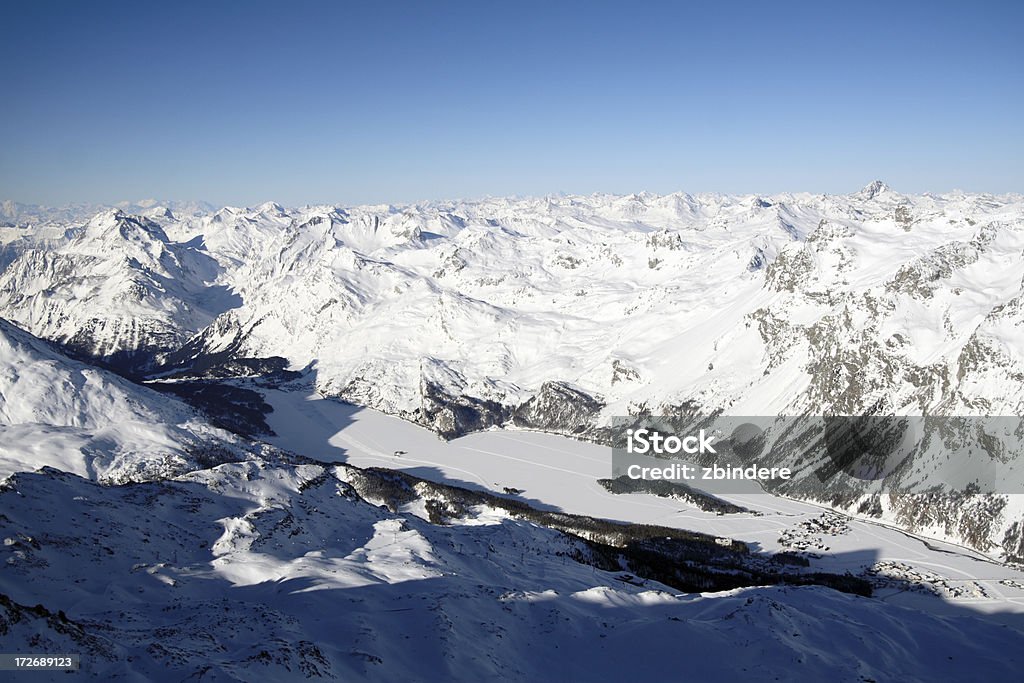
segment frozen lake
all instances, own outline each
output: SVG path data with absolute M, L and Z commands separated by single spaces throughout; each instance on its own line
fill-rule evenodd
M 663 525 L 735 538 L 767 552 L 787 549 L 779 543 L 780 534 L 822 514 L 826 508 L 761 492 L 753 483 L 750 493 L 715 493 L 754 512 L 724 515 L 705 512 L 681 501 L 644 494 L 613 495 L 596 482 L 611 475 L 611 448 L 550 434 L 522 431 L 494 430 L 470 435 L 447 442 L 422 427 L 382 413 L 321 397 L 313 391 L 264 390 L 264 395 L 275 410 L 266 419 L 277 435 L 269 443 L 324 461 L 342 461 L 361 467 L 382 467 L 400 470 L 432 481 L 485 490 L 502 495 L 505 486 L 521 490 L 517 497 L 535 506 L 615 520 Z M 820 536 L 829 546 L 812 565 L 828 571 L 857 573 L 878 562 L 899 563 L 961 595 L 939 597 L 893 589 L 876 592 L 881 599 L 942 612 L 944 602 L 987 612 L 1024 612 L 1024 590 L 1004 582 L 1024 582 L 1024 572 L 990 560 L 976 551 L 940 541 L 926 539 L 868 520 L 851 518 L 846 534 Z

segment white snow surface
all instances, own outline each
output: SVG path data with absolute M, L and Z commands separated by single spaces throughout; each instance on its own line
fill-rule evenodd
M 695 680 L 1014 681 L 1021 665 L 1022 631 L 962 610 L 942 616 L 820 588 L 751 588 L 720 593 L 684 594 L 653 582 L 624 580 L 620 572 L 603 572 L 556 554 L 569 543 L 561 534 L 516 520 L 491 518 L 482 523 L 434 526 L 410 514 L 391 514 L 352 496 L 344 467 L 253 461 L 220 466 L 159 483 L 109 488 L 56 471 L 18 475 L 1 494 L 0 622 L 6 625 L 2 643 L 11 651 L 81 652 L 84 675 L 96 680 L 183 680 L 266 681 L 306 679 L 386 681 L 613 681 L 660 678 L 684 673 Z M 39 680 L 64 680 L 66 674 L 40 674 Z M 28 610 L 39 602 L 45 612 Z
M 209 424 L 191 407 L 104 370 L 67 358 L 39 339 L 0 319 L 0 480 L 19 471 L 31 471 L 47 466 L 101 481 L 118 482 L 148 479 L 195 469 L 210 451 L 216 448 L 236 456 L 246 451 L 238 438 Z

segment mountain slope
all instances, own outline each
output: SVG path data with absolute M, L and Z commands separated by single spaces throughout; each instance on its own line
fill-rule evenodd
M 237 301 L 225 288 L 213 284 L 222 270 L 215 260 L 194 246 L 172 243 L 159 225 L 147 218 L 115 210 L 99 214 L 82 227 L 67 230 L 64 244 L 51 240 L 37 245 L 30 239 L 7 246 L 13 257 L 0 276 L 0 307 L 4 316 L 40 336 L 62 343 L 82 355 L 133 371 L 151 362 L 154 353 L 179 347 L 184 341 Z
M 212 462 L 238 458 L 251 450 L 233 435 L 213 427 L 191 407 L 105 371 L 67 358 L 47 344 L 0 318 L 0 477 L 48 466 L 106 482 L 120 482 L 152 478 L 185 472 Z
M 458 523 L 432 526 L 408 510 L 395 513 L 367 504 L 350 483 L 355 472 L 349 468 L 263 460 L 224 465 L 159 483 L 105 487 L 50 470 L 14 478 L 0 494 L 0 534 L 7 539 L 0 552 L 0 629 L 12 651 L 46 648 L 82 653 L 84 674 L 103 680 L 138 677 L 154 680 L 277 680 L 281 679 L 595 681 L 664 676 L 666 671 L 683 671 L 699 680 L 888 680 L 1014 680 L 1020 668 L 1021 632 L 970 616 L 939 617 L 821 588 L 750 588 L 722 593 L 681 593 L 621 572 L 603 572 L 569 558 L 577 542 L 556 532 L 476 508 Z M 84 533 L 70 534 L 67 518 L 89 520 Z

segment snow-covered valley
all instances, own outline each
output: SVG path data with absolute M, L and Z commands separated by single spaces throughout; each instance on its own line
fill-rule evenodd
M 644 494 L 612 494 L 596 482 L 610 473 L 610 448 L 537 432 L 496 430 L 468 435 L 446 443 L 423 428 L 383 414 L 301 391 L 269 390 L 268 399 L 274 410 L 268 421 L 277 434 L 270 442 L 327 462 L 339 460 L 361 467 L 381 467 L 405 471 L 425 479 L 500 493 L 507 487 L 521 492 L 514 496 L 530 503 L 588 516 L 687 529 L 740 540 L 766 552 L 792 551 L 800 537 L 820 541 L 811 566 L 835 573 L 863 574 L 879 563 L 906 563 L 921 573 L 935 574 L 919 587 L 960 605 L 983 611 L 1024 613 L 1024 587 L 1024 569 L 1000 564 L 971 549 L 918 537 L 869 519 L 843 518 L 845 529 L 805 528 L 828 514 L 821 506 L 767 494 L 750 482 L 750 494 L 722 493 L 717 494 L 750 511 L 723 515 L 675 500 Z M 893 586 L 877 593 L 892 602 L 926 606 L 941 611 L 940 601 L 920 601 L 920 592 L 908 591 L 895 572 Z

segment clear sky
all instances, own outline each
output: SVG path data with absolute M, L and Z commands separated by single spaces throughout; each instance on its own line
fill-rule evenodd
M 1024 1 L 836 2 L 567 2 L 522 0 L 458 2 L 196 2 L 3 0 L 0 8 L 0 197 L 35 203 L 109 202 L 150 197 L 248 205 L 271 199 L 287 204 L 406 202 L 491 195 L 611 192 L 851 192 L 877 177 L 903 192 L 951 190 L 1024 192 Z

